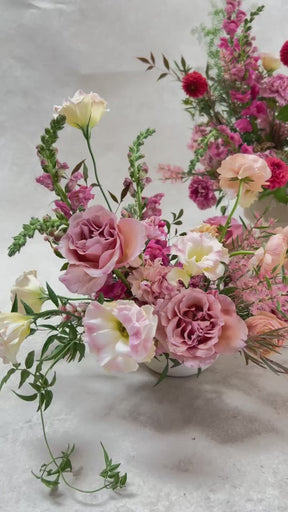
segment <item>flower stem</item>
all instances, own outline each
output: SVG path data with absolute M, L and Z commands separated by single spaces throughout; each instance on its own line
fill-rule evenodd
M 123 274 L 119 269 L 114 269 L 113 271 L 116 276 L 120 279 L 130 292 L 131 288 L 130 284 Z
M 223 229 L 220 237 L 219 240 L 221 242 L 224 240 L 225 236 L 230 225 L 231 220 L 235 212 L 240 200 L 242 192 L 243 185 L 243 181 L 241 179 L 237 195 L 236 200 L 232 209 L 228 217 Z
M 244 255 L 255 254 L 255 251 L 243 250 L 238 250 L 240 251 L 235 251 L 229 254 L 231 255 L 228 256 L 232 257 L 233 256 Z
M 85 139 L 87 143 L 88 149 L 92 160 L 96 182 L 96 183 L 100 190 L 109 210 L 112 211 L 112 209 L 105 193 L 99 180 L 97 170 L 95 158 L 92 150 L 90 142 L 90 138 L 89 127 L 88 127 L 87 131 L 82 130 Z

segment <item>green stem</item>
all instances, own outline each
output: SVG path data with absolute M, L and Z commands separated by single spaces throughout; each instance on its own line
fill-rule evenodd
M 240 182 L 239 187 L 237 195 L 236 200 L 232 209 L 229 215 L 225 224 L 219 240 L 221 242 L 224 240 L 225 236 L 230 225 L 231 220 L 236 210 L 240 200 L 242 192 L 243 185 L 243 181 L 241 179 Z
M 240 255 L 244 255 L 255 254 L 255 251 L 243 250 L 238 250 L 240 251 L 235 251 L 231 253 L 230 254 L 229 256 L 231 257 Z
M 123 274 L 119 269 L 114 269 L 113 271 L 116 276 L 120 279 L 130 292 L 131 288 L 130 284 Z
M 40 413 L 42 430 L 45 444 L 50 456 L 58 471 L 62 479 L 67 486 L 72 489 L 85 494 L 90 494 L 98 492 L 106 488 L 109 488 L 109 483 L 107 486 L 106 484 L 101 487 L 98 488 L 93 490 L 83 490 L 72 485 L 68 482 L 63 474 L 52 451 L 48 441 L 45 424 L 44 420 L 44 416 L 43 411 L 41 406 L 40 409 Z
M 90 139 L 89 124 L 86 131 L 82 131 L 85 138 L 92 161 L 96 180 L 96 183 L 100 190 L 109 210 L 112 211 L 112 209 L 98 177 L 97 169 L 96 164 L 95 158 L 92 150 L 90 142 Z

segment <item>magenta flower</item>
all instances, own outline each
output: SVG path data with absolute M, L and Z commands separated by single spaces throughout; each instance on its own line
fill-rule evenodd
M 39 185 L 40 184 L 49 190 L 52 191 L 54 190 L 53 180 L 50 174 L 46 173 L 43 173 L 43 174 L 37 177 L 36 176 L 36 181 Z
M 90 200 L 94 198 L 95 196 L 91 191 L 93 187 L 89 186 L 82 185 L 78 188 L 73 190 L 68 194 L 68 198 L 71 203 L 71 206 L 74 211 L 78 209 L 79 207 L 83 207 L 85 210 Z
M 209 208 L 215 205 L 217 201 L 216 194 L 215 196 L 213 183 L 208 176 L 195 176 L 191 181 L 189 185 L 189 196 L 191 200 L 195 202 L 198 208 L 202 210 Z

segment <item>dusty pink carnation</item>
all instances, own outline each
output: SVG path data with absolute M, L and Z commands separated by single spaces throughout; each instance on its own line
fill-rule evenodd
M 215 196 L 213 183 L 208 176 L 195 176 L 191 181 L 189 185 L 189 196 L 191 200 L 195 202 L 198 208 L 202 210 L 209 208 L 215 205 L 217 201 L 216 194 Z
M 173 357 L 187 366 L 198 368 L 212 364 L 219 354 L 232 354 L 244 347 L 247 336 L 247 328 L 244 321 L 236 314 L 235 306 L 231 299 L 226 296 L 207 293 L 200 289 L 194 288 L 189 288 L 177 293 L 171 298 L 162 301 L 157 307 L 158 319 L 158 327 L 156 336 L 160 344 L 158 348 L 158 353 L 169 353 Z
M 285 106 L 288 102 L 288 76 L 281 74 L 276 74 L 263 80 L 260 90 L 261 96 L 275 98 L 280 106 Z
M 131 285 L 131 290 L 134 296 L 142 302 L 154 305 L 159 298 L 165 298 L 175 292 L 175 286 L 171 285 L 167 280 L 166 277 L 170 270 L 171 267 L 163 266 L 161 259 L 156 259 L 155 261 L 147 260 L 145 264 L 132 271 L 128 278 L 128 280 Z
M 69 263 L 69 267 L 60 279 L 67 287 L 71 291 L 75 293 L 85 293 L 92 294 L 99 290 L 104 284 L 108 275 L 114 269 L 127 264 L 137 257 L 144 247 L 146 238 L 144 224 L 132 218 L 123 218 L 118 222 L 116 216 L 101 206 L 93 206 L 85 211 L 76 213 L 71 217 L 67 233 L 63 236 L 59 245 L 59 250 Z

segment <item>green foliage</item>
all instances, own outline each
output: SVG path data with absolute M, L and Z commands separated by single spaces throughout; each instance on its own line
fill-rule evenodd
M 62 216 L 58 218 L 52 218 L 47 214 L 42 220 L 32 217 L 28 224 L 24 224 L 21 232 L 17 235 L 13 237 L 13 242 L 8 248 L 8 254 L 10 257 L 13 256 L 23 248 L 26 244 L 29 238 L 33 238 L 36 232 L 38 232 L 43 235 L 52 236 L 56 233 L 65 233 L 68 227 L 68 221 L 66 217 Z

